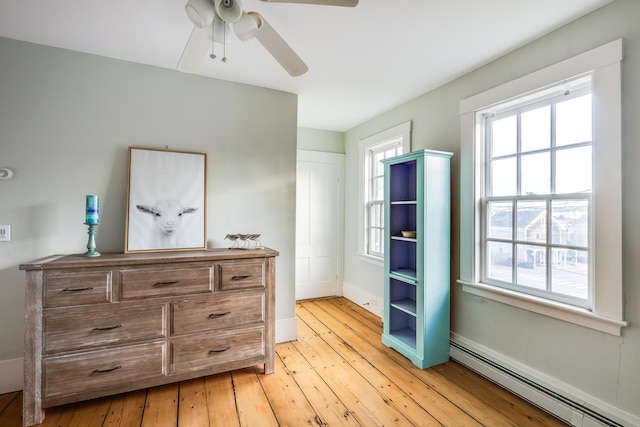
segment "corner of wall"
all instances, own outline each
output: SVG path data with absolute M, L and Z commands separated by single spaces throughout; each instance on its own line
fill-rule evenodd
M 375 295 L 367 292 L 346 282 L 343 282 L 343 296 L 358 305 L 375 315 L 381 318 L 383 317 L 383 301 Z

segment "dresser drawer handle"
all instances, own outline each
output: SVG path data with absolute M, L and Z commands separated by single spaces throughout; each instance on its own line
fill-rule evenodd
M 252 275 L 235 275 L 231 277 L 231 280 L 242 280 L 247 279 L 252 277 Z
M 214 355 L 213 354 L 225 352 L 231 349 L 231 347 L 226 347 L 226 348 L 215 350 L 211 350 L 207 353 L 210 355 Z
M 122 325 L 120 324 L 115 325 L 106 327 L 96 327 L 91 330 L 93 331 L 104 331 L 113 330 L 121 327 Z
M 80 288 L 66 288 L 61 291 L 62 292 L 75 292 L 88 291 L 93 289 L 93 287 L 84 287 Z
M 154 287 L 169 286 L 174 285 L 180 283 L 180 280 L 174 280 L 172 281 L 167 281 L 157 282 L 153 285 Z
M 112 372 L 122 368 L 121 364 L 116 366 L 112 368 L 102 369 L 97 369 L 93 371 L 92 370 L 92 375 L 96 374 L 100 374 Z
M 226 311 L 228 312 L 220 313 L 213 313 L 209 314 L 208 318 L 210 319 L 219 318 L 227 315 L 231 313 L 230 311 Z

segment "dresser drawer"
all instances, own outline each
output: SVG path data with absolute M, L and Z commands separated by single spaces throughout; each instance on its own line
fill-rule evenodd
M 264 329 L 260 327 L 235 333 L 209 333 L 205 335 L 174 338 L 171 343 L 171 373 L 179 373 L 222 365 L 229 363 L 245 362 L 255 358 L 257 364 L 264 355 Z
M 171 304 L 172 324 L 171 335 L 177 335 L 254 324 L 264 323 L 264 293 L 254 292 L 250 294 L 234 295 L 215 295 L 207 298 L 179 301 Z
M 159 342 L 120 349 L 89 352 L 71 356 L 64 356 L 45 358 L 43 362 L 43 398 L 47 398 L 116 386 L 135 383 L 141 380 L 164 375 L 163 355 L 165 351 L 165 342 Z
M 45 353 L 50 353 L 91 348 L 99 346 L 134 342 L 166 337 L 165 328 L 166 308 L 164 304 L 149 305 L 144 307 L 138 306 L 133 307 L 129 304 L 104 304 L 97 306 L 71 307 L 62 309 L 53 309 L 45 310 L 43 322 L 43 347 Z
M 197 293 L 211 292 L 213 288 L 213 264 L 183 265 L 179 267 L 153 268 L 141 268 L 120 270 L 121 299 L 131 299 L 175 295 L 181 295 Z
M 45 273 L 43 285 L 44 287 L 44 307 L 66 306 L 106 302 L 110 301 L 112 288 L 112 271 L 105 271 L 61 272 Z
M 242 260 L 223 262 L 218 263 L 219 291 L 232 290 L 261 287 L 265 286 L 265 259 L 258 259 L 256 260 Z

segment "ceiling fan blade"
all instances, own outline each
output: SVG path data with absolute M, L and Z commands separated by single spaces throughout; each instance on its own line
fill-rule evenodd
M 182 72 L 189 73 L 194 73 L 199 71 L 210 47 L 212 42 L 209 37 L 211 33 L 211 26 L 202 28 L 194 27 L 194 28 L 187 42 L 179 61 L 177 65 L 177 69 Z
M 308 67 L 279 34 L 270 25 L 262 16 L 255 12 L 248 12 L 258 18 L 259 22 L 259 28 L 255 37 L 292 77 L 296 77 L 308 72 Z
M 337 6 L 350 7 L 354 7 L 358 4 L 358 0 L 261 0 L 265 2 L 288 3 L 311 4 L 318 5 Z

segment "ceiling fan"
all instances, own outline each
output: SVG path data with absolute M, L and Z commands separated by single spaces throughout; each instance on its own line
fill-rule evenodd
M 244 41 L 256 38 L 292 77 L 300 76 L 308 70 L 307 66 L 302 60 L 266 20 L 256 12 L 244 12 L 240 0 L 188 0 L 185 9 L 187 15 L 194 25 L 194 27 L 177 66 L 178 70 L 191 73 L 198 71 L 213 42 L 225 43 L 227 28 L 232 28 L 233 32 L 240 40 Z M 354 7 L 358 4 L 358 0 L 261 0 L 267 2 L 309 4 L 335 6 Z M 215 58 L 212 48 L 210 57 Z M 222 57 L 222 61 L 226 62 L 226 57 Z

